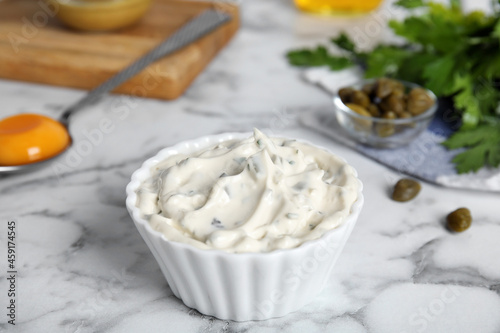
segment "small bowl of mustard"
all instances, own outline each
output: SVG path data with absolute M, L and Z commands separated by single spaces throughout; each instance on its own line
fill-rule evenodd
M 58 19 L 68 26 L 75 29 L 85 31 L 108 31 L 123 28 L 131 25 L 137 22 L 145 15 L 151 4 L 151 0 L 47 0 L 56 11 Z

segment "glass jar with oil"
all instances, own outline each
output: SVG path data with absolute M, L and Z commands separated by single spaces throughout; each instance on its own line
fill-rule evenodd
M 381 4 L 383 0 L 294 0 L 295 4 L 299 9 L 307 12 L 311 12 L 323 14 L 349 14 L 364 13 L 372 11 L 376 8 Z

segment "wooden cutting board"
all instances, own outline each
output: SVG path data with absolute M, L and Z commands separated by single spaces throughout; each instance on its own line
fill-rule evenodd
M 74 31 L 61 25 L 41 0 L 2 0 L 0 4 L 0 77 L 2 78 L 84 89 L 90 89 L 96 87 L 162 41 L 189 20 L 208 8 L 215 8 L 230 13 L 234 19 L 213 32 L 171 55 L 154 63 L 133 78 L 116 89 L 115 92 L 139 96 L 166 99 L 174 99 L 181 95 L 190 84 L 211 60 L 228 42 L 238 29 L 239 19 L 237 6 L 227 3 L 216 3 L 192 1 L 154 0 L 150 9 L 144 18 L 134 26 L 110 33 L 90 33 Z

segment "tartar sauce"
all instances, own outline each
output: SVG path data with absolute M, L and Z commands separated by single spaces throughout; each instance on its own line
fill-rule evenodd
M 326 232 L 340 225 L 349 214 L 352 204 L 356 201 L 360 183 L 353 168 L 331 153 L 304 143 L 280 138 L 270 138 L 255 129 L 253 136 L 243 140 L 230 140 L 192 154 L 172 156 L 154 166 L 151 177 L 139 187 L 137 206 L 153 228 L 172 241 L 188 243 L 203 249 L 218 249 L 230 252 L 265 252 L 296 247 L 306 241 L 319 238 Z

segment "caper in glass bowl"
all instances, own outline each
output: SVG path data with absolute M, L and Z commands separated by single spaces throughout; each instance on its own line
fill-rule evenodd
M 414 83 L 386 78 L 378 78 L 380 79 L 364 80 L 356 84 L 340 89 L 333 99 L 337 121 L 352 139 L 365 145 L 381 148 L 394 148 L 408 144 L 417 137 L 427 128 L 437 109 L 437 99 L 434 93 Z

